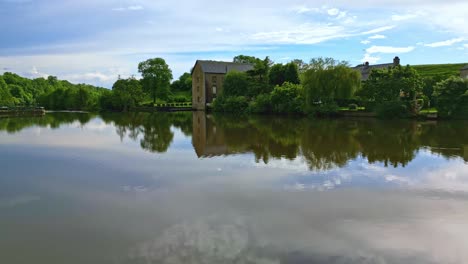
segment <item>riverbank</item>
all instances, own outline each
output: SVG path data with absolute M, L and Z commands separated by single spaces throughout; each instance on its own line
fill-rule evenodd
M 0 118 L 3 117 L 11 117 L 30 116 L 41 116 L 45 115 L 46 112 L 44 108 L 10 108 L 6 109 L 0 109 Z

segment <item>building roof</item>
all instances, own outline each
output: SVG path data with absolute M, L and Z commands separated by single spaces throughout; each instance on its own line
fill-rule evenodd
M 230 71 L 234 70 L 242 72 L 245 72 L 253 69 L 254 67 L 252 64 L 242 63 L 227 62 L 217 61 L 211 61 L 197 60 L 196 64 L 200 64 L 201 67 L 204 73 L 214 73 L 225 74 Z M 193 74 L 193 69 L 192 72 Z
M 468 70 L 468 64 L 464 66 L 461 70 Z

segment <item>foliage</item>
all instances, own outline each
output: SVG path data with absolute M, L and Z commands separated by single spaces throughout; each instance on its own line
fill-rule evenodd
M 228 73 L 227 73 L 224 81 L 223 88 L 223 93 L 222 95 L 226 97 L 235 96 L 245 96 L 249 88 L 249 82 L 247 73 L 244 72 L 232 71 Z
M 247 98 L 244 96 L 222 96 L 217 98 L 213 104 L 213 110 L 217 112 L 225 112 L 235 114 L 241 114 L 245 113 L 249 105 Z
M 171 70 L 163 58 L 153 58 L 139 63 L 138 67 L 138 71 L 142 74 L 142 78 L 143 90 L 150 95 L 154 104 L 157 97 L 165 99 L 169 96 L 169 92 L 170 82 L 173 78 Z
M 259 59 L 253 56 L 241 55 L 239 55 L 233 58 L 233 60 L 234 63 L 241 63 L 252 64 L 256 64 Z
M 250 102 L 248 109 L 248 112 L 255 113 L 270 113 L 272 110 L 271 99 L 271 95 L 269 94 L 261 94 L 257 96 L 256 96 L 254 100 Z
M 46 79 L 42 78 L 33 79 L 33 80 L 25 78 L 13 73 L 7 72 L 0 76 L 0 93 L 3 93 L 0 99 L 0 104 L 15 106 L 35 106 L 39 105 L 52 110 L 95 110 L 99 109 L 99 98 L 107 89 L 97 87 L 83 84 L 73 84 L 67 81 L 58 80 L 57 77 L 50 76 Z
M 115 82 L 112 88 L 114 94 L 113 101 L 114 99 L 113 106 L 116 108 L 118 108 L 124 111 L 128 111 L 130 107 L 134 107 L 138 105 L 142 101 L 143 97 L 143 92 L 142 87 L 139 81 L 133 78 L 127 79 L 120 79 Z
M 15 103 L 15 101 L 9 90 L 7 85 L 3 79 L 1 75 L 0 78 L 0 106 L 13 106 Z
M 351 104 L 348 106 L 349 110 L 358 110 L 358 105 L 356 104 Z
M 301 85 L 286 82 L 281 86 L 276 86 L 271 94 L 271 103 L 273 112 L 278 113 L 303 113 L 304 111 L 303 89 Z
M 399 101 L 385 101 L 378 105 L 376 109 L 377 116 L 381 118 L 403 118 L 407 116 L 408 116 L 408 111 L 407 107 L 403 102 Z
M 468 112 L 466 108 L 468 100 L 468 80 L 457 77 L 451 77 L 447 79 L 436 84 L 434 90 L 434 96 L 436 99 L 437 105 L 436 107 L 440 116 L 443 117 L 459 117 L 463 116 L 468 117 Z
M 300 84 L 298 67 L 295 63 L 291 62 L 285 65 L 279 64 L 277 64 L 273 65 L 270 70 L 269 75 L 269 80 L 270 84 L 274 86 L 277 85 L 281 85 L 285 82 L 288 82 L 294 84 Z
M 184 74 L 180 76 L 178 80 L 174 81 L 171 85 L 171 91 L 187 91 L 185 92 L 191 91 L 192 87 L 192 77 L 189 72 L 185 72 Z
M 303 74 L 303 84 L 305 92 L 306 104 L 309 111 L 316 107 L 317 104 L 330 102 L 341 99 L 350 99 L 360 87 L 361 80 L 358 72 L 346 66 L 344 62 L 338 62 L 330 58 L 324 59 L 320 58 L 312 61 L 311 60 L 310 69 Z
M 339 107 L 337 103 L 333 101 L 329 101 L 321 103 L 310 106 L 309 107 L 308 113 L 314 116 L 325 117 L 332 117 L 337 116 L 339 111 Z

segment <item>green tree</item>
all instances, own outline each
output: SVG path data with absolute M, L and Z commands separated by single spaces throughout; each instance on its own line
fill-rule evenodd
M 360 95 L 369 100 L 377 102 L 377 104 L 381 104 L 384 102 L 391 102 L 400 101 L 410 105 L 413 112 L 417 112 L 416 98 L 422 94 L 423 85 L 423 80 L 415 69 L 409 66 L 404 67 L 400 66 L 394 67 L 390 67 L 387 69 L 378 69 L 372 71 L 368 79 L 364 84 L 363 89 Z
M 128 111 L 129 108 L 137 106 L 143 99 L 143 92 L 142 87 L 139 81 L 133 78 L 127 79 L 120 79 L 115 82 L 112 88 L 112 90 L 115 95 L 114 102 L 114 106 L 116 105 L 124 111 Z
M 187 72 L 185 73 L 179 77 L 179 79 L 175 81 L 171 84 L 171 90 L 174 91 L 191 91 L 192 87 L 192 77 L 190 73 Z
M 309 69 L 303 74 L 303 84 L 305 92 L 307 110 L 312 110 L 318 103 L 326 103 L 324 104 L 334 103 L 339 99 L 350 99 L 360 87 L 361 81 L 360 74 L 356 71 L 348 67 L 346 62 L 340 62 L 330 58 L 319 58 L 317 59 L 313 59 L 309 65 Z
M 0 106 L 13 106 L 14 104 L 14 99 L 9 90 L 7 86 L 7 85 L 1 75 L 0 77 Z
M 257 63 L 260 59 L 257 58 L 253 56 L 241 55 L 239 55 L 233 58 L 233 60 L 234 63 L 242 63 L 253 64 Z
M 457 77 L 451 77 L 447 79 L 436 84 L 434 88 L 434 97 L 436 98 L 437 108 L 440 116 L 445 117 L 457 117 L 464 116 L 468 117 L 468 80 Z
M 244 96 L 247 94 L 249 87 L 249 83 L 248 76 L 245 72 L 231 71 L 230 72 L 226 74 L 225 79 L 223 85 L 223 89 L 222 96 L 226 97 L 233 96 Z
M 303 97 L 303 87 L 298 84 L 294 84 L 286 82 L 281 86 L 276 86 L 271 94 L 271 104 L 274 112 L 279 113 L 303 113 L 304 100 Z
M 298 66 L 295 63 L 291 62 L 284 66 L 284 77 L 285 81 L 290 83 L 293 84 L 298 84 L 300 83 Z
M 163 98 L 168 96 L 169 92 L 170 82 L 173 78 L 171 70 L 163 58 L 155 58 L 153 59 L 149 59 L 143 62 L 139 63 L 138 68 L 139 71 L 142 75 L 143 79 L 142 80 L 144 92 L 145 91 L 150 94 L 154 104 L 158 95 Z

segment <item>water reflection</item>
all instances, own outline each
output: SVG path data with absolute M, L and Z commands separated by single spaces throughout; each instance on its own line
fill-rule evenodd
M 371 163 L 382 162 L 385 166 L 402 167 L 407 166 L 416 156 L 419 150 L 428 150 L 432 153 L 448 158 L 461 158 L 468 162 L 468 121 L 446 122 L 420 122 L 404 120 L 381 121 L 372 119 L 362 120 L 341 119 L 337 120 L 310 120 L 301 118 L 260 116 L 242 117 L 207 115 L 201 111 L 192 113 L 162 113 L 158 114 L 142 113 L 134 113 L 122 114 L 118 113 L 102 114 L 101 117 L 106 124 L 115 126 L 116 132 L 120 139 L 128 138 L 139 143 L 142 149 L 155 153 L 163 153 L 168 150 L 174 139 L 174 128 L 180 129 L 185 136 L 191 136 L 195 153 L 200 158 L 205 158 L 245 153 L 253 153 L 257 162 L 268 164 L 271 160 L 285 159 L 294 160 L 299 157 L 304 159 L 311 170 L 326 170 L 343 167 L 351 160 L 362 157 Z M 86 114 L 54 113 L 43 117 L 23 118 L 10 118 L 0 119 L 0 130 L 15 133 L 32 126 L 57 128 L 62 125 L 77 122 L 84 126 L 96 115 Z
M 126 264 L 149 263 L 283 263 L 287 264 L 336 263 L 468 263 L 468 222 L 467 122 L 428 122 L 361 120 L 314 120 L 260 116 L 239 118 L 196 113 L 157 114 L 141 113 L 91 115 L 53 113 L 40 118 L 0 119 L 0 262 L 12 264 L 35 263 L 93 263 Z

